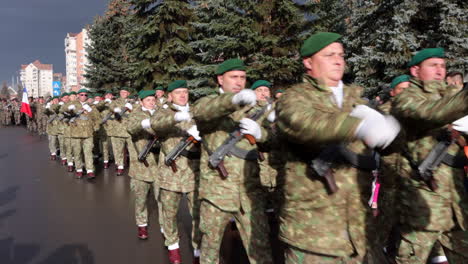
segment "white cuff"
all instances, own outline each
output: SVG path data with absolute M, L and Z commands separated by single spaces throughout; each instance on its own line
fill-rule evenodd
M 449 260 L 445 257 L 447 256 L 435 256 L 437 257 L 433 257 L 431 260 L 432 263 L 439 263 L 446 262 Z
M 173 244 L 168 246 L 168 250 L 174 250 L 179 248 L 179 243 L 175 243 Z

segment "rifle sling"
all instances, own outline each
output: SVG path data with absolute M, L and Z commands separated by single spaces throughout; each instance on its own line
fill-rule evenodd
M 443 163 L 453 168 L 464 168 L 464 166 L 468 164 L 468 160 L 466 156 L 461 154 L 453 155 L 446 153 L 443 158 L 442 163 Z

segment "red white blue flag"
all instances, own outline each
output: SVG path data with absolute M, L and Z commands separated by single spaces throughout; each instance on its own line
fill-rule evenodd
M 27 114 L 28 116 L 32 118 L 32 113 L 30 105 L 28 99 L 27 89 L 25 88 L 24 87 L 23 91 L 21 107 L 20 112 Z

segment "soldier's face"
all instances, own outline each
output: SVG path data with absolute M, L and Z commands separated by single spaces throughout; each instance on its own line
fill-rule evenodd
M 163 97 L 165 92 L 161 90 L 156 90 L 156 94 L 155 94 L 158 99 L 162 97 Z
M 218 75 L 217 79 L 219 84 L 225 92 L 239 93 L 243 88 L 244 90 L 246 83 L 246 71 L 234 70 L 233 71 L 229 71 L 225 73 L 222 75 Z
M 69 96 L 70 101 L 75 101 L 77 97 L 77 95 L 73 94 Z
M 94 101 L 98 101 L 98 102 L 103 100 L 103 98 L 99 96 L 95 96 L 97 97 L 94 97 Z
M 129 95 L 131 93 L 125 90 L 121 90 L 119 93 L 121 98 L 126 99 Z
M 149 96 L 141 100 L 141 105 L 147 109 L 152 110 L 155 108 L 156 102 L 156 97 L 154 96 Z
M 278 99 L 284 94 L 282 93 L 276 93 L 275 98 Z
M 268 87 L 264 86 L 257 87 L 254 91 L 257 97 L 257 100 L 260 101 L 264 101 L 268 100 L 266 99 L 271 97 L 270 89 Z
M 456 76 L 448 77 L 447 78 L 446 82 L 450 85 L 456 86 L 457 88 L 462 89 L 463 87 L 463 81 L 461 76 L 459 75 L 454 75 Z
M 108 99 L 112 99 L 113 97 L 113 95 L 109 93 L 107 94 L 105 94 L 105 98 Z
M 189 99 L 189 92 L 187 88 L 179 88 L 169 93 L 169 96 L 173 103 L 177 105 L 183 106 L 187 104 Z
M 53 99 L 52 102 L 52 104 L 58 104 L 59 103 L 59 99 Z
M 345 70 L 344 49 L 341 43 L 336 42 L 327 46 L 312 56 L 304 59 L 303 60 L 304 67 L 306 68 L 307 74 L 316 79 L 323 81 L 327 86 L 332 87 L 337 86 L 339 81 L 342 79 Z
M 70 100 L 69 96 L 64 96 L 64 98 L 63 96 L 61 100 L 65 103 L 69 102 Z
M 390 94 L 392 97 L 397 95 L 404 91 L 404 89 L 408 88 L 410 84 L 410 82 L 404 82 L 400 83 L 396 86 L 390 91 Z
M 434 80 L 440 81 L 445 80 L 446 72 L 446 66 L 445 59 L 441 58 L 429 58 L 420 63 L 419 65 L 413 66 L 410 69 L 411 75 L 422 81 L 436 81 Z
M 80 102 L 84 102 L 88 100 L 87 94 L 85 93 L 82 93 L 78 94 L 78 97 Z

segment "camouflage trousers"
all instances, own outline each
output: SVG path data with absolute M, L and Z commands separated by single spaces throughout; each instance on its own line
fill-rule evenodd
M 234 219 L 251 264 L 262 263 L 273 263 L 272 254 L 269 237 L 269 228 L 267 216 L 265 216 L 263 202 L 258 205 L 254 204 L 252 210 L 247 212 L 230 212 L 224 211 L 217 207 L 213 204 L 206 200 L 202 200 L 200 211 L 200 229 L 202 233 L 201 255 L 200 258 L 201 263 L 219 263 L 219 256 L 221 244 L 226 225 L 233 219 Z
M 56 135 L 50 135 L 48 136 L 49 146 L 49 150 L 51 154 L 56 154 L 57 150 L 58 142 L 58 136 Z
M 109 137 L 105 135 L 101 135 L 98 139 L 99 143 L 99 151 L 102 153 L 103 157 L 103 161 L 107 161 L 107 163 L 110 159 L 110 139 Z
M 63 134 L 58 134 L 57 139 L 58 137 L 58 144 L 60 151 L 60 156 L 62 160 L 66 159 L 66 154 L 64 140 L 65 142 Z
M 135 218 L 137 226 L 146 226 L 148 223 L 148 212 L 147 208 L 148 200 L 148 195 L 151 188 L 153 188 L 154 198 L 157 202 L 160 190 L 158 185 L 154 182 L 150 182 L 134 179 L 132 178 L 130 182 L 130 190 L 134 193 L 135 205 Z M 158 201 L 158 218 L 160 226 L 162 227 L 164 222 L 163 219 L 163 214 L 161 209 L 161 205 Z
M 72 145 L 71 141 L 72 143 L 71 137 L 65 136 L 64 137 L 65 155 L 66 158 L 69 166 L 73 166 L 74 162 Z
M 418 231 L 414 230 L 409 232 L 402 232 L 400 245 L 396 259 L 397 264 L 408 264 L 425 263 L 437 242 L 441 244 L 449 260 L 449 263 L 453 263 L 457 264 L 468 263 L 468 232 L 460 230 L 444 232 Z
M 14 115 L 15 125 L 20 125 L 21 121 L 21 112 L 17 111 L 18 112 L 14 112 Z
M 285 264 L 316 264 L 314 263 L 321 264 L 355 264 L 362 263 L 360 259 L 355 259 L 351 257 L 343 257 L 329 256 L 311 252 L 300 249 L 286 244 L 285 253 Z
M 83 158 L 84 156 L 86 170 L 88 173 L 95 171 L 94 165 L 93 154 L 93 137 L 89 137 L 85 138 L 71 138 L 72 151 L 73 153 L 75 165 L 76 170 L 82 170 L 83 166 Z
M 192 246 L 195 250 L 200 248 L 201 234 L 199 228 L 199 200 L 195 197 L 194 192 L 185 193 L 169 191 L 161 188 L 160 193 L 159 199 L 161 203 L 162 207 L 162 211 L 164 220 L 163 225 L 165 239 L 165 245 L 169 246 L 179 242 L 179 237 L 177 215 L 179 208 L 180 202 L 185 195 L 188 201 L 189 210 L 192 217 Z
M 114 156 L 116 166 L 122 168 L 124 167 L 124 162 L 125 164 L 124 157 L 125 149 L 126 145 L 131 144 L 132 144 L 131 139 L 132 138 L 116 137 L 110 137 L 111 139 L 112 148 Z

